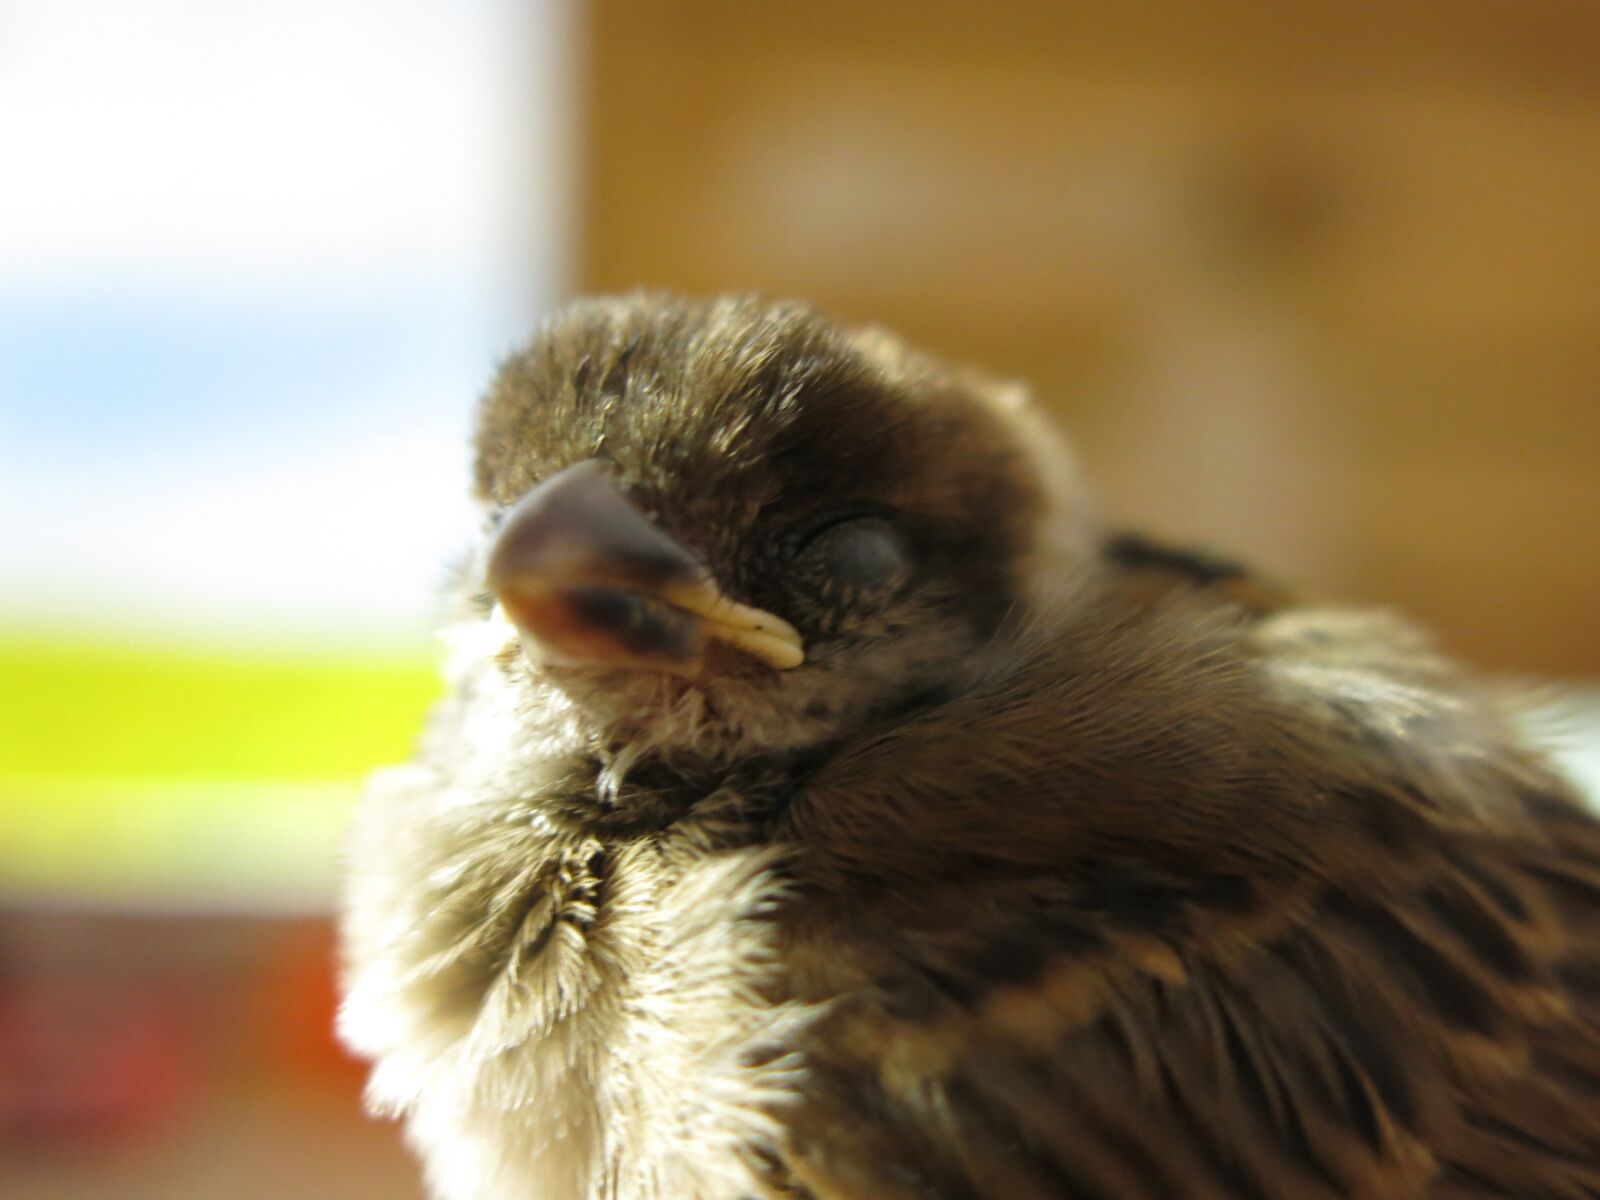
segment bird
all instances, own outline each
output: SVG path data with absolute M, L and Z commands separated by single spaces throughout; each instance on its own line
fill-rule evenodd
M 1067 443 L 1026 388 L 921 352 L 880 327 L 841 324 L 803 303 L 746 296 L 693 300 L 650 292 L 566 303 L 499 370 L 476 412 L 474 489 L 485 523 L 441 602 L 445 691 L 408 764 L 376 773 L 357 807 L 343 853 L 340 1037 L 371 1065 L 366 1098 L 373 1111 L 402 1119 L 432 1194 L 445 1200 L 876 1200 L 1574 1199 L 1600 1196 L 1600 825 L 1518 722 L 1516 692 L 1453 662 L 1403 616 L 1307 597 L 1248 567 L 1122 528 L 1099 507 Z

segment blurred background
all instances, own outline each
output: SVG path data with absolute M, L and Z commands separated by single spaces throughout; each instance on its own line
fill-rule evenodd
M 366 771 L 404 756 L 435 690 L 432 591 L 473 527 L 466 497 L 468 418 L 493 365 L 563 295 L 643 286 L 791 294 L 1031 384 L 1074 433 L 1089 475 L 1125 523 L 1254 559 L 1320 593 L 1401 607 L 1433 626 L 1450 649 L 1509 676 L 1553 681 L 1570 700 L 1546 727 L 1580 775 L 1600 770 L 1600 67 L 1600 8 L 1548 0 L 1121 2 L 1113 4 L 652 0 L 611 3 L 416 0 L 9 1 L 0 5 L 0 1194 L 13 1198 L 418 1195 L 394 1129 L 359 1116 L 360 1071 L 331 1045 L 330 913 L 339 829 Z

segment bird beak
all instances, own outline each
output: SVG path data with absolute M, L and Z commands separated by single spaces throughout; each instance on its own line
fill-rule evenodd
M 488 550 L 485 578 L 531 656 L 542 662 L 639 667 L 694 673 L 709 639 L 737 648 L 776 669 L 790 669 L 804 661 L 804 647 L 797 630 L 777 616 L 731 601 L 683 546 L 663 532 L 625 498 L 602 463 L 591 459 L 564 469 L 529 491 L 508 513 Z

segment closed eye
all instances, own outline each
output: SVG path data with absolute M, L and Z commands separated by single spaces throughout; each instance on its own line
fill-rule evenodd
M 793 540 L 796 550 L 804 551 L 820 538 L 841 526 L 864 520 L 880 520 L 888 524 L 889 514 L 882 507 L 863 503 L 829 511 L 805 527 Z
M 854 591 L 874 591 L 903 583 L 909 572 L 910 554 L 904 539 L 887 517 L 879 515 L 854 515 L 836 519 L 815 530 L 804 543 L 801 553 L 825 573 L 832 584 Z

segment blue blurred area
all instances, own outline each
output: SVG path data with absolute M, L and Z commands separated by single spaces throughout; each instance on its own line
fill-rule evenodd
M 127 515 L 190 478 L 199 487 L 218 473 L 268 472 L 341 451 L 351 452 L 351 491 L 382 485 L 363 476 L 362 453 L 398 437 L 436 438 L 440 470 L 461 467 L 470 403 L 496 358 L 514 340 L 509 316 L 458 282 L 454 287 L 421 285 L 368 297 L 118 294 L 0 295 L 0 394 L 6 398 L 0 464 L 7 482 L 0 484 L 13 508 L 33 515 L 70 513 L 91 496 Z M 80 530 L 55 528 L 52 542 L 82 533 L 86 560 L 116 548 L 95 541 L 91 520 Z M 458 487 L 434 497 L 446 509 L 459 500 Z M 14 558 L 32 539 L 0 550 L 0 562 Z
M 485 334 L 487 306 L 456 290 L 417 285 L 410 292 L 326 303 L 314 294 L 273 302 L 247 296 L 114 293 L 0 294 L 0 394 L 7 396 L 7 453 L 48 453 L 77 459 L 86 454 L 166 456 L 226 443 L 248 433 L 293 442 L 342 411 L 378 420 L 404 420 L 431 406 L 419 395 L 418 382 L 454 387 L 482 372 L 491 347 Z
M 474 293 L 469 280 L 352 297 L 138 294 L 0 295 L 0 394 L 6 398 L 0 446 L 0 580 L 8 584 L 1 612 L 14 623 L 85 629 L 179 632 L 254 640 L 318 626 L 320 616 L 365 628 L 377 639 L 412 637 L 425 621 L 432 579 L 464 530 L 466 431 L 473 400 L 494 361 L 514 341 L 513 314 Z
M 131 9 L 102 0 L 24 0 L 0 11 L 0 411 L 0 636 L 127 637 L 229 644 L 290 642 L 380 648 L 416 643 L 426 635 L 436 583 L 469 529 L 467 432 L 473 403 L 494 365 L 560 288 L 562 160 L 567 112 L 563 5 L 429 0 L 288 0 L 271 8 L 163 0 Z

